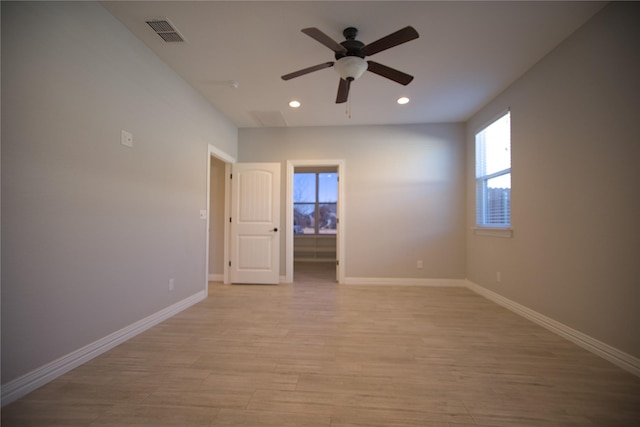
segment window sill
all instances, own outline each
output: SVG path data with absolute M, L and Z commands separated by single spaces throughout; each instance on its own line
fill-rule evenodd
M 473 228 L 474 234 L 477 236 L 499 237 L 504 238 L 513 238 L 513 228 L 485 227 L 477 227 Z

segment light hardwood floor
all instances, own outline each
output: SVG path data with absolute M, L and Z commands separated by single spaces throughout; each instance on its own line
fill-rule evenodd
M 212 282 L 208 299 L 61 377 L 2 409 L 2 426 L 333 426 L 606 426 L 640 426 L 640 379 L 464 288 L 393 287 L 385 286 L 338 286 L 321 273 L 296 271 L 296 284 L 273 286 L 227 286 Z

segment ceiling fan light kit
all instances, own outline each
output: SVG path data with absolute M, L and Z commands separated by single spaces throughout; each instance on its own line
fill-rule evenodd
M 367 70 L 368 66 L 367 62 L 362 58 L 355 56 L 346 56 L 337 60 L 335 64 L 334 63 L 334 68 L 341 78 L 345 80 L 349 80 L 353 81 L 356 80 Z
M 367 45 L 355 39 L 358 30 L 352 26 L 347 28 L 342 32 L 346 40 L 340 43 L 337 42 L 317 28 L 306 28 L 301 31 L 335 52 L 335 61 L 326 62 L 299 70 L 282 76 L 284 81 L 323 69 L 333 67 L 341 77 L 336 98 L 336 103 L 343 103 L 347 101 L 351 82 L 357 80 L 366 70 L 406 86 L 413 80 L 413 76 L 373 61 L 366 61 L 364 58 L 420 37 L 417 32 L 412 26 L 408 26 Z

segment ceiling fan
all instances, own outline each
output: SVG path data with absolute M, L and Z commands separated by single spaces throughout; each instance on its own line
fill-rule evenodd
M 334 51 L 336 61 L 330 61 L 296 71 L 282 76 L 281 78 L 286 81 L 318 70 L 333 67 L 341 77 L 336 98 L 336 103 L 343 103 L 347 101 L 351 82 L 357 79 L 367 70 L 406 86 L 413 80 L 413 76 L 373 61 L 365 61 L 364 58 L 420 37 L 417 32 L 411 25 L 397 31 L 367 45 L 355 39 L 358 31 L 355 27 L 346 28 L 343 33 L 346 40 L 339 43 L 315 27 L 301 29 L 302 32 Z

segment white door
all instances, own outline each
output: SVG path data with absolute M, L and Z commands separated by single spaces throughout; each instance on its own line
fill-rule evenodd
M 281 165 L 277 163 L 237 163 L 232 165 L 231 191 L 232 197 L 231 222 L 231 244 L 230 275 L 231 283 L 279 284 L 280 229 L 280 177 Z

